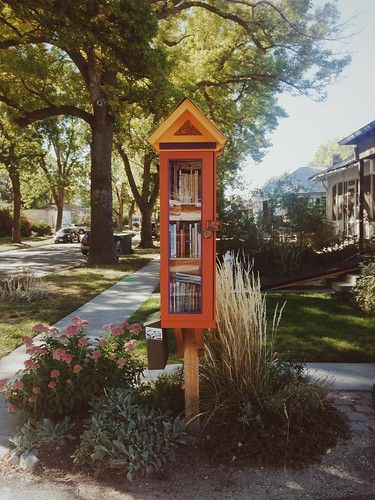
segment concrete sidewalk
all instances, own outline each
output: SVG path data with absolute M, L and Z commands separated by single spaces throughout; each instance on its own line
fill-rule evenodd
M 306 363 L 305 373 L 310 377 L 312 381 L 325 381 L 334 389 L 342 391 L 370 391 L 375 383 L 375 363 Z

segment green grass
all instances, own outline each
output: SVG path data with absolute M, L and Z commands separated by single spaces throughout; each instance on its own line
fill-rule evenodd
M 138 323 L 142 325 L 151 315 L 159 311 L 160 311 L 160 296 L 155 294 L 142 304 L 139 308 L 128 320 L 131 323 Z M 182 359 L 178 357 L 177 358 L 175 340 L 173 330 L 168 329 L 168 348 L 169 352 L 168 363 L 181 363 Z M 147 349 L 145 336 L 142 332 L 137 347 L 137 353 L 141 356 L 144 361 L 147 361 Z
M 40 246 L 48 245 L 53 243 L 53 236 L 34 236 L 22 238 L 22 244 L 12 243 L 12 239 L 9 235 L 4 237 L 0 237 L 0 252 L 5 251 L 19 249 L 23 249 Z
M 267 293 L 267 307 L 270 320 L 276 303 L 286 303 L 276 340 L 276 349 L 280 357 L 287 360 L 331 362 L 375 362 L 375 318 L 366 317 L 349 302 L 337 296 L 324 293 L 291 293 Z
M 31 329 L 33 325 L 40 322 L 51 325 L 55 323 L 118 281 L 126 275 L 131 273 L 148 263 L 151 257 L 150 253 L 144 252 L 140 256 L 137 251 L 133 255 L 120 258 L 119 264 L 112 266 L 71 268 L 47 275 L 44 280 L 48 287 L 50 294 L 48 298 L 29 303 L 25 302 L 19 303 L 0 303 L 0 356 L 5 355 L 21 344 L 24 336 L 31 336 Z

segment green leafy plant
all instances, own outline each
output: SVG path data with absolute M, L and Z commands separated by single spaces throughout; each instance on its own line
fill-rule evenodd
M 369 314 L 375 315 L 375 261 L 363 266 L 362 272 L 363 276 L 359 280 L 354 290 L 355 295 L 357 303 L 361 310 Z
M 38 224 L 33 224 L 31 230 L 38 236 L 47 236 L 52 234 L 52 229 L 50 225 L 45 223 L 40 223 Z
M 70 417 L 67 417 L 56 423 L 46 418 L 35 422 L 31 420 L 26 421 L 19 429 L 18 434 L 13 438 L 9 440 L 14 444 L 16 453 L 20 454 L 26 451 L 30 451 L 34 453 L 44 448 L 49 448 L 53 447 L 58 448 L 62 446 L 67 442 L 77 440 L 74 434 L 75 430 L 75 423 L 72 423 Z
M 155 380 L 146 385 L 143 385 L 140 389 L 140 397 L 143 405 L 147 405 L 159 410 L 163 413 L 169 413 L 176 417 L 182 415 L 184 411 L 184 390 L 183 371 L 179 370 L 173 374 L 161 375 Z
M 139 395 L 130 390 L 110 390 L 103 398 L 95 398 L 92 403 L 92 414 L 86 429 L 81 438 L 81 442 L 74 455 L 74 463 L 87 466 L 98 474 L 110 470 L 123 471 L 130 482 L 136 476 L 143 476 L 150 472 L 162 469 L 169 459 L 173 459 L 176 448 L 186 443 L 186 434 L 184 422 L 178 418 L 173 420 L 159 411 L 139 404 Z
M 33 345 L 32 339 L 26 337 L 27 353 L 31 356 L 25 363 L 25 368 L 18 376 L 16 380 L 6 382 L 3 390 L 10 404 L 8 408 L 10 412 L 19 411 L 29 418 L 49 418 L 55 421 L 67 415 L 79 414 L 86 411 L 91 397 L 103 393 L 104 388 L 115 387 L 127 387 L 139 383 L 144 364 L 133 354 L 137 341 L 131 337 L 137 336 L 141 328 L 138 324 L 106 325 L 107 335 L 90 346 L 89 338 L 85 336 L 85 329 L 88 322 L 76 317 L 62 334 L 55 328 L 39 324 L 32 329 L 36 333 L 42 333 L 44 337 L 40 345 Z

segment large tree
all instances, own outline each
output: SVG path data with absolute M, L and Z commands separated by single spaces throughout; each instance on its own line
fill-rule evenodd
M 62 225 L 64 204 L 69 191 L 74 191 L 75 182 L 85 173 L 86 162 L 85 133 L 82 126 L 76 118 L 72 117 L 66 118 L 52 118 L 40 123 L 37 128 L 43 140 L 45 149 L 40 158 L 40 166 L 45 176 L 51 192 L 52 196 L 57 208 L 57 215 L 55 225 L 55 231 L 58 231 Z
M 230 136 L 227 159 L 223 159 L 219 178 L 226 180 L 226 172 L 234 172 L 238 165 L 236 158 L 248 149 L 256 158 L 268 144 L 263 135 L 275 126 L 281 111 L 276 104 L 276 94 L 286 89 L 322 96 L 324 87 L 339 74 L 348 59 L 342 56 L 336 57 L 324 43 L 339 36 L 338 12 L 332 2 L 315 9 L 311 1 L 279 0 L 140 0 L 136 2 L 129 0 L 49 0 L 0 0 L 2 40 L 0 46 L 6 52 L 1 61 L 6 77 L 0 88 L 1 99 L 18 113 L 18 122 L 25 124 L 51 115 L 70 114 L 86 120 L 92 128 L 92 237 L 91 262 L 108 262 L 114 258 L 111 217 L 110 162 L 114 126 L 124 107 L 139 103 L 144 113 L 156 123 L 169 107 L 183 94 L 190 94 Z M 145 164 L 147 204 L 151 202 L 151 169 Z M 164 77 L 169 67 L 175 68 L 167 86 Z M 161 56 L 163 50 L 168 50 L 168 66 Z M 20 92 L 29 98 L 19 100 Z
M 22 205 L 21 182 L 21 178 L 22 174 L 36 169 L 41 149 L 41 144 L 34 129 L 22 130 L 10 121 L 3 107 L 0 107 L 0 166 L 3 166 L 8 174 L 11 185 L 13 209 L 12 226 L 12 243 L 21 243 L 21 209 Z
M 0 2 L 1 41 L 0 46 L 3 50 L 0 63 L 3 77 L 0 82 L 0 99 L 12 109 L 19 124 L 26 125 L 52 116 L 69 115 L 85 120 L 91 127 L 91 200 L 92 227 L 89 260 L 92 264 L 114 262 L 116 258 L 113 238 L 112 215 L 111 159 L 114 123 L 119 108 L 129 102 L 151 97 L 153 84 L 165 64 L 158 49 L 153 48 L 151 41 L 157 29 L 157 22 L 149 2 L 126 0 L 109 1 L 79 0 L 26 0 L 22 1 L 10 0 Z

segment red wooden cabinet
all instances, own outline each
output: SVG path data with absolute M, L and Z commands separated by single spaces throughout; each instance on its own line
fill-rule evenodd
M 161 307 L 161 327 L 192 329 L 215 328 L 215 303 L 216 235 L 215 229 L 216 215 L 216 158 L 224 147 L 225 139 L 221 133 L 189 99 L 185 99 L 152 135 L 149 140 L 160 156 L 160 247 L 161 269 L 160 273 Z

